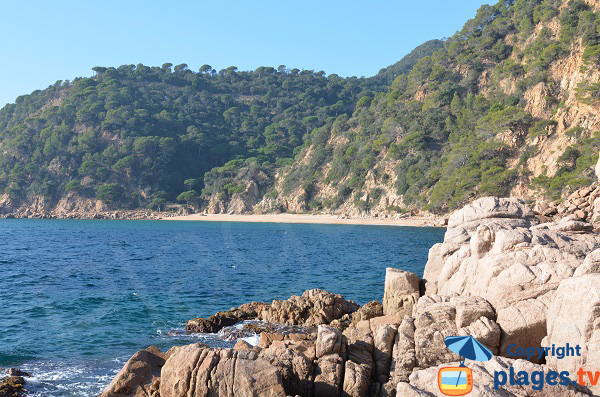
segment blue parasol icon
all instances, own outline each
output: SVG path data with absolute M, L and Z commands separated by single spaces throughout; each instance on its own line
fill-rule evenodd
M 476 361 L 488 361 L 493 357 L 493 353 L 486 347 L 470 335 L 468 336 L 454 336 L 445 338 L 445 343 L 448 349 L 464 358 L 460 362 L 460 366 L 464 366 L 465 359 L 468 359 Z

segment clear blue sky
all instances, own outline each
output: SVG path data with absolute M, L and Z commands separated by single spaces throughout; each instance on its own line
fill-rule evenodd
M 260 1 L 190 1 L 178 2 L 146 0 L 66 1 L 34 1 L 5 1 L 0 4 L 0 50 L 3 55 L 0 65 L 0 106 L 14 101 L 17 96 L 45 88 L 56 81 L 92 75 L 92 66 L 115 66 L 141 63 L 152 66 L 170 62 L 174 64 L 186 63 L 194 71 L 206 63 L 217 69 L 236 66 L 241 70 L 252 70 L 260 66 L 278 66 L 282 64 L 293 68 L 321 70 L 343 76 L 370 76 L 396 61 L 426 40 L 450 36 L 475 14 L 477 9 L 486 0 L 423 0 L 419 1 L 385 0 L 363 1 L 348 0 Z

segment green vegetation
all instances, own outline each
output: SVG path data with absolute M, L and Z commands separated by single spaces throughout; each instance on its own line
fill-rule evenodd
M 379 186 L 394 187 L 406 207 L 386 206 L 389 212 L 404 212 L 408 206 L 446 213 L 481 195 L 507 195 L 516 182 L 532 183 L 553 197 L 591 182 L 591 165 L 597 160 L 599 138 L 580 126 L 573 126 L 565 134 L 578 142 L 561 154 L 559 172 L 531 180 L 527 161 L 538 153 L 538 142 L 555 136 L 558 124 L 553 115 L 566 104 L 557 94 L 560 88 L 550 75 L 551 66 L 580 43 L 584 46 L 582 74 L 600 67 L 600 16 L 581 0 L 501 0 L 494 5 L 485 5 L 453 37 L 425 42 L 401 60 L 370 78 L 343 77 L 299 69 L 261 67 L 253 71 L 240 71 L 233 67 L 218 71 L 205 64 L 196 73 L 184 65 L 96 67 L 94 77 L 61 82 L 18 98 L 0 111 L 0 191 L 20 200 L 40 194 L 56 201 L 67 193 L 102 200 L 116 207 L 129 208 L 144 206 L 159 209 L 169 202 L 205 205 L 211 196 L 225 201 L 248 190 L 272 199 L 297 193 L 300 188 L 311 211 L 336 209 L 346 202 L 366 212 L 381 202 L 384 190 Z M 537 118 L 527 111 L 527 94 L 535 88 L 544 92 L 548 116 Z M 576 89 L 580 102 L 592 105 L 600 104 L 600 83 L 584 82 Z M 320 194 L 328 184 L 333 197 Z M 277 174 L 282 179 L 275 190 L 273 183 Z
M 186 65 L 151 67 L 140 65 L 94 68 L 96 76 L 57 83 L 41 91 L 17 98 L 16 103 L 5 106 L 0 112 L 0 144 L 4 153 L 0 157 L 0 190 L 18 198 L 41 194 L 55 199 L 70 191 L 125 206 L 139 205 L 130 194 L 136 192 L 150 198 L 142 204 L 156 207 L 164 200 L 174 201 L 182 191 L 187 198 L 191 190 L 214 192 L 223 188 L 231 195 L 241 189 L 218 179 L 217 175 L 231 174 L 243 164 L 250 163 L 267 168 L 280 166 L 293 156 L 293 151 L 313 129 L 324 124 L 328 118 L 350 113 L 359 97 L 372 94 L 366 79 L 348 78 L 295 69 L 262 67 L 252 72 L 239 72 L 235 66 L 218 72 L 205 64 L 198 73 L 188 70 Z M 181 201 L 194 201 L 181 196 Z

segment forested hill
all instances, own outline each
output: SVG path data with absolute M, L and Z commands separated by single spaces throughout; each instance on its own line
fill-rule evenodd
M 95 67 L 95 77 L 57 83 L 45 90 L 21 97 L 0 111 L 0 191 L 25 201 L 28 196 L 44 196 L 56 201 L 69 192 L 91 198 L 97 198 L 121 207 L 135 207 L 175 200 L 183 190 L 202 190 L 205 172 L 234 159 L 271 169 L 293 161 L 294 149 L 303 143 L 305 135 L 328 120 L 353 111 L 357 98 L 373 93 L 366 79 L 346 78 L 295 69 L 263 67 L 251 72 L 242 72 L 233 67 L 218 72 L 206 64 L 196 73 L 181 65 L 165 64 L 161 67 L 126 65 L 115 68 Z
M 115 208 L 146 208 L 177 201 L 205 208 L 212 212 L 321 211 L 349 214 L 395 214 L 412 208 L 444 213 L 480 195 L 514 195 L 529 198 L 556 197 L 591 182 L 591 164 L 596 161 L 600 139 L 594 133 L 600 129 L 600 8 L 594 1 L 540 0 L 503 0 L 492 6 L 483 6 L 461 31 L 444 41 L 434 40 L 425 43 L 398 62 L 370 78 L 345 78 L 332 74 L 279 67 L 261 67 L 254 71 L 239 71 L 234 66 L 219 72 L 206 65 L 196 72 L 184 65 L 96 67 L 94 77 L 61 82 L 19 98 L 0 110 L 0 214 L 35 203 L 49 210 L 68 201 L 89 209 L 92 202 Z

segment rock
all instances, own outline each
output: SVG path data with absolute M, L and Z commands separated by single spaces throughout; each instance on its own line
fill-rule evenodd
M 394 343 L 390 371 L 391 381 L 395 383 L 402 381 L 407 381 L 409 376 L 413 369 L 417 364 L 414 335 L 415 330 L 414 319 L 411 317 L 406 316 L 398 328 Z
M 314 396 L 333 397 L 337 397 L 341 395 L 341 390 L 343 382 L 344 361 L 338 354 L 332 354 L 321 357 L 316 361 L 316 365 L 314 383 Z
M 364 320 L 368 320 L 372 318 L 382 316 L 383 314 L 383 306 L 377 301 L 372 301 L 365 304 L 359 308 L 356 312 L 352 313 L 352 320 L 351 325 L 355 326 L 358 322 Z
M 407 272 L 397 269 L 387 267 L 386 271 L 385 286 L 383 302 L 383 311 L 384 315 L 393 315 L 402 318 L 406 314 L 411 315 L 413 307 L 416 303 L 420 296 L 419 289 L 419 279 L 416 274 Z
M 342 395 L 345 396 L 359 397 L 367 395 L 371 387 L 374 366 L 373 357 L 374 344 L 372 334 L 367 331 L 362 331 L 356 328 L 350 327 L 344 331 L 344 336 L 346 337 L 348 345 L 347 349 L 348 353 L 347 360 L 345 363 L 344 376 L 344 380 L 342 390 Z
M 468 227 L 473 229 L 480 224 L 482 220 L 495 218 L 506 219 L 515 219 L 533 222 L 535 218 L 534 212 L 520 199 L 514 199 L 490 197 L 485 197 L 477 200 L 455 212 L 449 217 L 448 228 L 454 228 L 458 226 Z
M 252 350 L 253 348 L 253 346 L 249 344 L 249 343 L 241 339 L 237 341 L 233 349 L 236 350 Z
M 494 320 L 495 314 L 491 305 L 481 297 L 467 297 L 463 296 L 451 297 L 433 295 L 420 297 L 414 312 L 414 347 L 417 366 L 426 367 L 455 360 L 459 357 L 447 349 L 444 342 L 445 337 L 459 335 L 468 333 L 480 341 L 493 351 L 498 351 L 500 330 Z
M 342 318 L 346 314 L 351 314 L 360 308 L 356 303 L 346 300 L 340 295 L 317 289 L 305 291 L 301 296 L 293 296 L 287 300 L 283 301 L 274 300 L 270 305 L 265 306 L 261 313 L 262 320 L 270 322 L 291 325 L 316 326 L 322 324 L 330 324 L 333 320 Z
M 597 178 L 600 179 L 600 158 L 599 158 L 597 163 L 595 167 L 595 173 Z
M 164 365 L 169 353 L 164 353 L 154 346 L 150 346 L 149 348 L 139 351 L 132 356 L 111 382 L 101 395 L 101 397 L 120 397 L 129 396 L 134 397 L 157 396 L 158 389 L 155 384 L 159 379 L 161 375 L 161 370 Z
M 408 397 L 431 397 L 435 396 L 435 394 L 427 392 L 411 385 L 410 383 L 404 382 L 398 382 L 396 390 L 397 396 Z
M 575 220 L 563 220 L 555 225 L 550 227 L 550 230 L 561 232 L 584 232 L 593 230 L 593 226 L 589 223 Z
M 259 319 L 270 323 L 290 325 L 315 326 L 322 324 L 329 324 L 335 320 L 345 319 L 343 324 L 338 324 L 338 328 L 345 328 L 350 322 L 349 315 L 359 308 L 356 303 L 346 300 L 340 295 L 317 289 L 305 291 L 301 296 L 293 296 L 287 300 L 281 301 L 275 300 L 271 304 L 255 302 L 245 304 L 227 311 L 219 312 L 208 318 L 197 318 L 189 320 L 186 325 L 186 330 L 190 332 L 215 333 L 226 327 L 231 326 L 245 320 L 254 319 Z
M 345 352 L 345 346 L 346 346 L 344 337 L 341 331 L 332 327 L 324 325 L 319 325 L 316 344 L 316 356 L 320 358 L 326 355 L 335 354 L 339 355 Z
M 555 355 L 546 357 L 547 365 L 560 371 L 571 371 L 572 377 L 581 366 L 586 370 L 593 370 L 600 367 L 600 357 L 598 353 L 600 349 L 600 274 L 588 274 L 563 280 L 557 290 L 548 310 L 547 335 L 542 342 L 544 346 L 551 346 L 564 347 L 568 344 L 574 348 L 579 345 L 581 355 L 570 355 L 560 359 Z M 588 382 L 589 387 L 595 395 L 600 393 L 600 384 L 592 385 Z
M 28 373 L 24 371 L 20 370 L 16 368 L 10 368 L 6 371 L 9 376 L 25 377 L 29 377 L 32 376 Z
M 206 319 L 204 318 L 197 318 L 189 320 L 186 325 L 186 330 L 190 332 L 207 333 L 215 333 L 227 326 L 233 325 L 241 321 L 249 319 L 254 319 L 260 316 L 260 314 L 267 305 L 265 303 L 254 302 L 245 304 L 237 308 L 233 308 L 227 311 L 219 312 Z
M 373 334 L 374 344 L 375 377 L 375 379 L 382 384 L 386 382 L 389 378 L 393 347 L 397 330 L 397 326 L 388 324 L 384 324 L 377 327 Z
M 204 345 L 198 343 L 191 345 L 173 348 L 171 354 L 162 369 L 160 387 L 160 397 L 176 397 L 188 395 L 249 396 L 286 396 L 287 394 L 283 386 L 282 374 L 274 364 L 267 358 L 259 356 L 256 352 L 247 350 L 211 349 Z
M 357 363 L 353 361 L 346 361 L 345 366 L 342 396 L 347 397 L 360 397 L 367 396 L 371 387 L 371 383 L 372 369 L 366 365 Z
M 582 275 L 593 273 L 600 273 L 600 249 L 596 249 L 590 253 L 586 256 L 583 262 L 575 271 L 573 275 L 575 277 L 584 276 Z
M 592 212 L 590 221 L 592 224 L 596 224 L 600 223 L 600 196 L 593 201 L 593 210 Z
M 0 381 L 0 397 L 18 397 L 24 395 L 25 390 L 24 389 L 25 381 L 23 377 L 19 376 L 10 376 L 5 378 Z
M 546 311 L 552 295 L 562 280 L 570 278 L 581 265 L 588 254 L 600 247 L 600 235 L 589 232 L 593 226 L 577 220 L 576 215 L 569 215 L 556 223 L 538 224 L 522 201 L 514 199 L 485 199 L 478 200 L 453 214 L 443 242 L 431 248 L 424 274 L 426 281 L 426 293 L 444 296 L 458 295 L 483 297 L 492 305 L 497 313 L 496 323 L 502 330 L 499 354 L 505 354 L 507 344 L 516 343 L 520 346 L 539 346 L 546 332 Z M 495 338 L 493 329 L 485 330 L 485 324 L 477 324 L 476 329 L 489 334 L 481 337 Z M 419 333 L 418 316 L 415 316 L 416 340 L 422 337 Z M 486 316 L 490 321 L 495 319 L 491 316 Z M 417 342 L 417 357 L 420 349 Z

